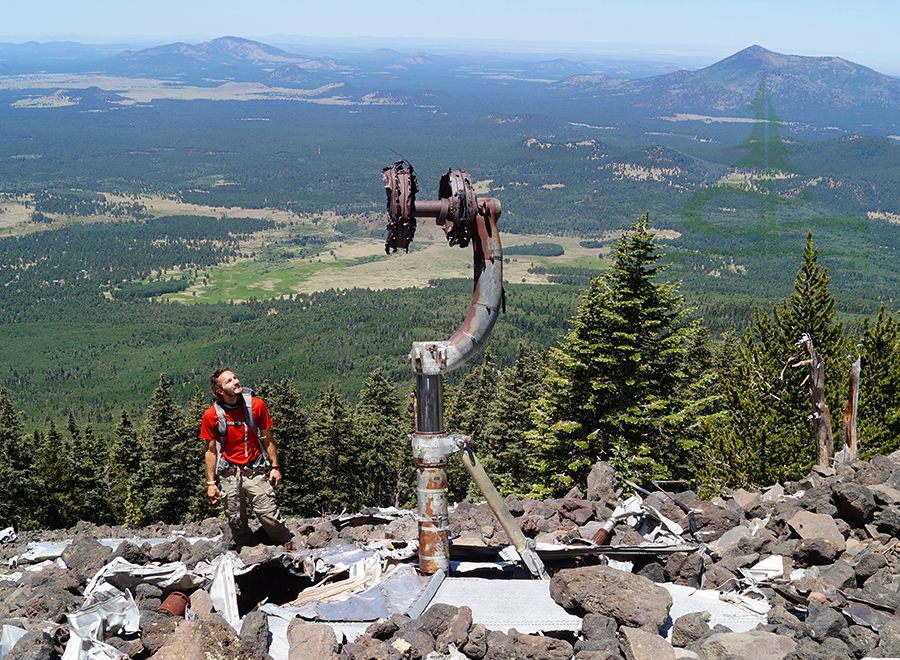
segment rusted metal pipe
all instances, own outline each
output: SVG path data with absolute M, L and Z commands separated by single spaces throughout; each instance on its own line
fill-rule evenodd
M 416 378 L 416 432 L 410 436 L 417 473 L 419 548 L 419 569 L 426 574 L 449 570 L 449 526 L 446 467 L 449 456 L 464 443 L 463 436 L 450 436 L 443 430 L 442 375 L 462 366 L 488 338 L 503 305 L 502 268 L 502 251 L 497 224 L 501 211 L 500 201 L 492 198 L 478 200 L 469 175 L 463 170 L 451 170 L 440 179 L 439 200 L 423 201 L 415 200 L 418 187 L 412 166 L 404 167 L 405 160 L 383 169 L 382 176 L 387 196 L 388 234 L 385 246 L 387 252 L 407 249 L 414 236 L 417 217 L 431 217 L 443 228 L 450 244 L 465 248 L 471 242 L 473 246 L 475 289 L 469 312 L 459 329 L 446 341 L 413 342 L 410 359 Z
M 415 374 L 434 375 L 448 373 L 464 365 L 480 346 L 486 342 L 496 322 L 503 304 L 502 263 L 502 248 L 497 227 L 497 220 L 500 214 L 500 202 L 490 198 L 482 201 L 476 220 L 476 231 L 472 241 L 474 253 L 475 290 L 468 314 L 459 329 L 446 341 L 413 342 L 410 359 Z

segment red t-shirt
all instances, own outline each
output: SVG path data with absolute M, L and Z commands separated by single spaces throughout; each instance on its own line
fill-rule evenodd
M 245 465 L 255 460 L 261 453 L 256 435 L 250 427 L 246 425 L 234 426 L 228 425 L 226 437 L 222 447 L 222 454 L 226 460 L 238 465 Z M 204 440 L 219 440 L 217 413 L 214 406 L 210 406 L 204 414 L 201 425 L 200 438 Z M 259 429 L 263 430 L 271 428 L 272 421 L 265 404 L 261 399 L 252 396 L 252 409 L 255 421 Z M 241 399 L 239 409 L 231 410 L 223 406 L 226 418 L 228 422 L 244 421 L 243 399 Z M 246 428 L 247 435 L 245 444 L 244 432 Z

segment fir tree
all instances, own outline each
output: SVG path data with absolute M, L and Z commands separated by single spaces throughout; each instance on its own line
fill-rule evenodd
M 204 392 L 199 386 L 195 386 L 194 394 L 189 403 L 187 411 L 184 417 L 184 436 L 186 440 L 191 440 L 190 447 L 191 460 L 188 468 L 193 467 L 194 474 L 191 482 L 192 486 L 190 500 L 186 514 L 188 520 L 201 520 L 211 517 L 215 517 L 218 513 L 218 508 L 211 504 L 207 495 L 207 478 L 205 460 L 206 442 L 199 437 L 202 418 L 210 404 Z
M 809 472 L 817 456 L 811 418 L 812 409 L 808 388 L 803 382 L 808 370 L 785 368 L 787 361 L 798 352 L 797 343 L 805 333 L 812 338 L 814 347 L 825 363 L 825 393 L 834 426 L 839 421 L 846 370 L 849 366 L 847 346 L 842 323 L 834 317 L 834 297 L 827 288 L 830 280 L 826 269 L 820 268 L 810 232 L 803 253 L 803 263 L 796 277 L 793 294 L 766 314 L 755 308 L 753 325 L 743 335 L 734 378 L 723 381 L 724 404 L 728 411 L 728 424 L 710 429 L 713 436 L 707 452 L 707 477 L 732 485 L 759 487 L 801 477 Z
M 272 385 L 267 381 L 262 384 L 257 394 L 265 401 L 273 422 L 273 435 L 276 446 L 283 479 L 278 490 L 279 509 L 286 515 L 303 516 L 315 513 L 316 494 L 314 484 L 317 478 L 311 471 L 308 445 L 309 439 L 309 431 L 306 414 L 301 398 L 291 379 L 284 379 L 276 385 Z
M 109 482 L 110 502 L 114 519 L 119 525 L 132 526 L 139 526 L 142 516 L 139 493 L 140 450 L 137 440 L 137 433 L 126 412 L 122 411 L 120 420 L 115 429 L 113 442 L 109 454 Z
M 401 425 L 398 394 L 393 384 L 385 378 L 380 369 L 369 374 L 359 395 L 359 401 L 355 408 L 353 416 L 354 433 L 357 444 L 360 448 L 359 461 L 366 476 L 359 496 L 362 504 L 368 506 L 394 506 L 399 498 L 397 479 L 397 466 L 401 456 L 408 455 L 406 438 Z
M 864 320 L 860 347 L 862 356 L 858 418 L 859 456 L 868 459 L 878 453 L 886 455 L 900 449 L 900 403 L 897 396 L 900 391 L 900 323 L 882 307 L 873 325 L 867 316 Z
M 359 449 L 353 441 L 353 426 L 351 413 L 346 403 L 332 385 L 326 390 L 321 391 L 315 401 L 310 405 L 308 414 L 309 426 L 309 442 L 305 457 L 310 469 L 307 495 L 301 503 L 303 510 L 311 514 L 317 511 L 336 512 L 343 510 L 356 510 L 359 503 L 360 482 L 364 479 L 358 460 Z
M 491 348 L 485 347 L 482 362 L 470 370 L 458 385 L 448 388 L 444 399 L 447 403 L 445 410 L 445 427 L 448 433 L 468 435 L 471 439 L 471 445 L 476 454 L 482 455 L 482 437 L 496 393 L 497 381 L 497 372 Z M 451 502 L 456 501 L 482 499 L 458 455 L 454 453 L 449 457 L 447 466 L 448 488 L 448 496 Z
M 160 522 L 167 523 L 179 523 L 184 521 L 196 483 L 196 465 L 194 450 L 198 442 L 196 437 L 187 437 L 182 411 L 172 399 L 167 379 L 162 374 L 146 411 L 139 438 L 140 464 L 139 476 L 140 492 L 142 501 L 141 524 Z
M 30 475 L 33 471 L 34 463 L 34 449 L 30 437 L 25 434 L 23 425 L 9 398 L 6 389 L 0 389 L 0 525 L 26 529 L 34 526 L 35 489 L 31 485 Z
M 683 322 L 687 311 L 682 308 L 677 284 L 655 282 L 663 267 L 658 264 L 658 249 L 646 215 L 619 239 L 614 251 L 615 259 L 609 270 L 592 280 L 573 321 L 573 327 L 559 347 L 551 350 L 551 363 L 543 394 L 533 409 L 534 428 L 529 437 L 537 480 L 536 495 L 563 494 L 574 485 L 584 486 L 588 472 L 597 460 L 608 460 L 637 478 L 681 477 L 688 467 L 690 447 L 682 445 L 677 429 L 664 433 L 664 429 L 685 406 L 675 398 L 686 376 L 683 363 L 688 341 L 697 328 Z
M 88 424 L 83 431 L 78 429 L 74 419 L 70 416 L 68 427 L 71 437 L 69 460 L 71 467 L 71 497 L 73 505 L 73 515 L 76 521 L 80 520 L 89 521 L 99 524 L 108 524 L 113 521 L 107 482 L 108 456 L 108 445 L 103 439 L 97 436 L 92 426 Z
M 525 344 L 519 342 L 515 363 L 501 372 L 494 400 L 488 411 L 479 448 L 479 459 L 500 494 L 505 496 L 511 493 L 522 496 L 530 490 L 532 479 L 529 465 L 527 433 L 531 426 L 531 407 L 541 397 L 546 370 L 546 356 L 534 351 Z
M 68 460 L 69 446 L 57 429 L 55 424 L 51 419 L 46 434 L 35 430 L 34 443 L 37 448 L 34 467 L 36 489 L 41 495 L 37 500 L 35 510 L 35 522 L 39 528 L 54 529 L 71 526 L 77 522 L 73 513 L 73 503 L 71 495 L 71 465 Z

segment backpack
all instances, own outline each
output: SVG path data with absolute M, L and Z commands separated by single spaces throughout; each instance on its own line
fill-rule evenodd
M 217 459 L 217 471 L 226 467 L 228 463 L 222 454 L 222 446 L 227 435 L 228 426 L 244 426 L 244 432 L 245 454 L 248 434 L 247 426 L 254 432 L 260 449 L 263 465 L 269 465 L 269 459 L 261 440 L 259 430 L 252 411 L 252 399 L 253 391 L 247 387 L 242 389 L 244 421 L 228 421 L 224 409 L 219 400 L 214 401 L 213 405 L 217 414 L 218 426 Z

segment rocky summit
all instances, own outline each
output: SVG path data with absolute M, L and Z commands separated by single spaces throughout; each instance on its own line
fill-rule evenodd
M 847 660 L 900 657 L 900 560 L 897 537 L 900 528 L 900 453 L 812 471 L 803 481 L 776 485 L 763 491 L 727 490 L 707 501 L 692 492 L 644 491 L 636 509 L 622 501 L 623 486 L 609 465 L 599 462 L 592 471 L 585 495 L 575 489 L 562 499 L 539 501 L 507 498 L 506 504 L 527 536 L 535 540 L 550 576 L 549 593 L 555 603 L 581 618 L 580 629 L 527 634 L 514 629 L 492 630 L 474 616 L 472 607 L 434 603 L 415 616 L 404 612 L 368 621 L 362 633 L 349 636 L 314 618 L 294 615 L 279 631 L 283 643 L 276 644 L 272 618 L 254 604 L 291 602 L 306 586 L 291 591 L 285 580 L 258 583 L 256 591 L 240 582 L 245 611 L 238 621 L 216 608 L 216 597 L 204 582 L 176 593 L 186 601 L 173 612 L 168 606 L 174 591 L 137 578 L 126 589 L 140 617 L 132 626 L 117 624 L 111 615 L 94 634 L 94 644 L 76 642 L 72 628 L 84 615 L 85 597 L 114 563 L 157 571 L 178 565 L 189 573 L 233 553 L 224 521 L 215 518 L 176 529 L 159 526 L 137 530 L 80 524 L 73 529 L 2 534 L 0 553 L 9 566 L 0 577 L 0 614 L 3 660 L 70 658 L 231 658 L 464 660 L 665 660 L 684 657 L 708 660 Z M 278 558 L 296 574 L 317 550 L 387 541 L 397 547 L 414 540 L 418 530 L 413 512 L 395 512 L 386 517 L 373 510 L 358 515 L 289 520 L 296 548 L 290 551 L 266 544 L 241 548 L 234 560 L 248 567 Z M 461 503 L 450 512 L 451 553 L 502 548 L 510 542 L 487 505 Z M 738 630 L 713 622 L 709 611 L 674 612 L 672 591 L 676 587 L 747 607 L 760 617 L 754 628 Z M 590 540 L 611 517 L 616 523 L 602 547 Z M 62 548 L 55 559 L 36 558 L 34 549 L 55 544 Z

